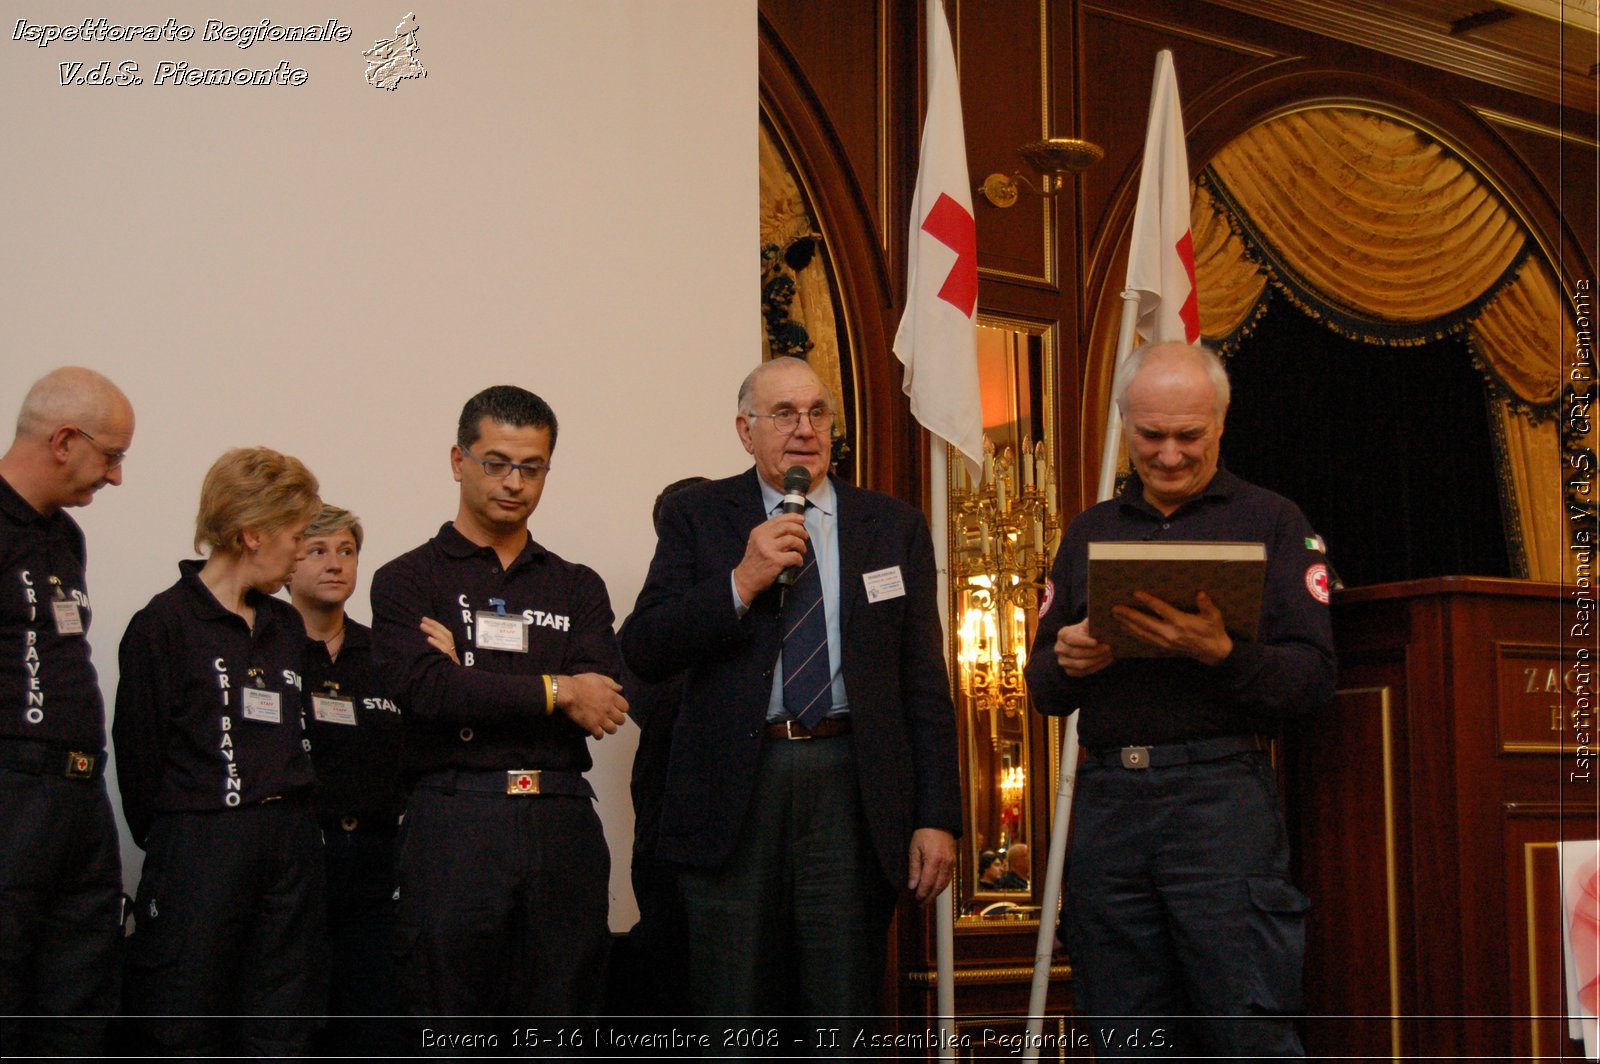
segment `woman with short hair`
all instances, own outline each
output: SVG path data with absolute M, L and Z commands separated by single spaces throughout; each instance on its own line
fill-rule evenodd
M 293 606 L 270 596 L 285 585 L 298 557 L 305 528 L 321 507 L 316 479 L 299 460 L 259 446 L 228 451 L 209 469 L 202 486 L 194 546 L 205 558 L 179 562 L 180 578 L 133 617 L 123 637 L 113 733 L 120 791 L 130 832 L 146 853 L 129 945 L 126 1009 L 141 1017 L 154 1049 L 178 1056 L 288 1056 L 302 1051 L 326 1001 L 323 850 L 310 796 L 313 781 L 301 701 L 305 627 Z

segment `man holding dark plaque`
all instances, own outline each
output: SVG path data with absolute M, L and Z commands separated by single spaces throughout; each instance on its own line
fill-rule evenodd
M 1118 497 L 1088 509 L 1071 524 L 1055 561 L 1026 674 L 1036 707 L 1051 715 L 1080 711 L 1079 734 L 1087 756 L 1078 774 L 1068 886 L 1068 936 L 1078 1008 L 1098 1024 L 1097 1057 L 1204 1054 L 1241 1059 L 1304 1055 L 1290 1017 L 1300 1010 L 1306 900 L 1288 879 L 1288 852 L 1266 740 L 1284 718 L 1317 708 L 1331 699 L 1336 676 L 1323 545 L 1295 505 L 1218 467 L 1229 394 L 1226 372 L 1214 352 L 1176 342 L 1143 347 L 1129 355 L 1114 388 L 1134 473 Z M 1116 626 L 1160 656 L 1131 658 L 1116 653 L 1089 625 L 1088 559 L 1090 543 L 1163 541 L 1263 543 L 1267 569 L 1259 618 L 1228 618 L 1204 590 L 1190 601 L 1167 602 L 1142 590 L 1110 611 Z

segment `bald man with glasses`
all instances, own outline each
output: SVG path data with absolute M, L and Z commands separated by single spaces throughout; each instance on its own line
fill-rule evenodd
M 106 1018 L 116 1010 L 119 997 L 122 881 L 118 837 L 104 781 L 106 728 L 103 702 L 87 639 L 92 614 L 85 581 L 85 539 L 66 508 L 87 506 L 101 488 L 122 482 L 122 464 L 134 433 L 134 414 L 128 399 L 111 381 L 93 370 L 67 366 L 36 381 L 23 400 L 13 444 L 0 460 L 0 690 L 6 694 L 0 709 L 0 1043 L 9 1056 L 91 1056 L 103 1053 Z
M 662 502 L 655 558 L 621 639 L 629 667 L 647 681 L 687 670 L 658 832 L 657 856 L 684 866 L 679 877 L 690 933 L 691 989 L 699 1013 L 709 1016 L 807 1016 L 829 1028 L 839 1018 L 844 1041 L 880 1008 L 890 917 L 903 891 L 926 903 L 948 884 L 961 819 L 954 716 L 942 652 L 931 535 L 919 511 L 886 495 L 852 487 L 830 476 L 833 398 L 807 362 L 783 356 L 752 370 L 739 390 L 735 430 L 755 466 L 746 473 L 676 492 Z

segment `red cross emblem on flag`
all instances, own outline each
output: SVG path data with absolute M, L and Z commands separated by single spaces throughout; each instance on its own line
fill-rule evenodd
M 965 317 L 972 317 L 978 293 L 976 258 L 976 229 L 974 217 L 959 203 L 946 193 L 941 193 L 921 226 L 924 231 L 957 253 L 957 258 L 938 293 L 938 297 L 955 306 Z

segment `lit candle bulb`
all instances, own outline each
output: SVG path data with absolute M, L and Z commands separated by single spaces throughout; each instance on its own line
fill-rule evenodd
M 1023 440 L 1019 457 L 1023 472 L 1023 487 L 1025 492 L 1031 492 L 1035 485 L 1033 463 L 1031 459 L 1032 453 L 1032 448 L 1030 440 L 1026 435 Z

